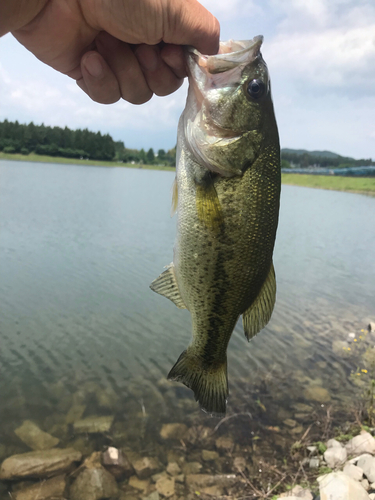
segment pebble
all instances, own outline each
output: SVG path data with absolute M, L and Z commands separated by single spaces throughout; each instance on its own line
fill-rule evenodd
M 150 483 L 150 481 L 148 480 L 142 480 L 140 479 L 136 476 L 130 476 L 128 484 L 131 486 L 136 489 L 144 491 L 148 490 Z
M 347 463 L 344 468 L 343 471 L 344 473 L 353 479 L 359 481 L 362 479 L 363 475 L 363 471 L 361 468 L 350 463 Z
M 232 438 L 227 436 L 222 436 L 218 438 L 217 438 L 215 442 L 216 447 L 217 449 L 221 449 L 229 451 L 233 449 L 234 447 L 234 442 Z
M 177 476 L 181 473 L 181 469 L 177 463 L 175 462 L 169 462 L 167 466 L 166 471 L 172 476 Z
M 152 457 L 144 457 L 138 460 L 137 460 L 132 464 L 135 471 L 139 479 L 145 479 L 155 474 L 160 471 L 161 471 L 162 467 L 160 463 L 156 458 Z
M 346 444 L 346 448 L 348 455 L 357 455 L 365 453 L 375 454 L 375 440 L 372 435 L 365 431 L 361 431 L 361 433 L 353 438 Z
M 334 439 L 329 439 L 326 444 L 328 450 L 330 448 L 336 448 L 334 447 L 341 448 L 343 447 L 341 443 L 338 441 Z
M 234 470 L 239 470 L 237 471 L 243 472 L 245 471 L 247 466 L 247 462 L 245 458 L 243 457 L 237 457 L 234 459 L 233 466 Z
M 320 463 L 320 459 L 318 457 L 314 457 L 309 460 L 309 467 L 312 468 L 319 468 Z
M 288 492 L 284 493 L 282 493 L 279 497 L 281 499 L 288 498 L 288 500 L 292 500 L 294 498 L 300 500 L 313 500 L 313 496 L 310 490 L 309 489 L 305 489 L 299 485 L 298 485 Z
M 177 423 L 171 423 L 167 424 L 163 424 L 163 425 L 160 432 L 160 436 L 164 439 L 176 439 L 178 440 L 183 439 L 186 434 L 187 430 L 187 426 L 185 424 Z
M 213 461 L 218 459 L 219 458 L 219 454 L 215 451 L 206 450 L 202 450 L 202 454 L 201 452 L 203 462 L 204 461 Z
M 167 498 L 172 497 L 175 493 L 175 478 L 161 477 L 156 483 L 156 490 L 163 496 Z
M 364 488 L 359 483 L 340 471 L 341 472 L 335 472 L 318 477 L 321 500 L 333 500 L 337 499 L 344 500 L 368 500 L 368 495 Z
M 369 454 L 365 454 L 360 457 L 357 463 L 357 466 L 361 468 L 363 472 L 369 481 L 371 483 L 375 482 L 375 457 Z
M 341 447 L 341 444 L 340 447 L 332 447 L 327 449 L 324 453 L 324 459 L 329 467 L 332 469 L 344 464 L 347 458 L 347 452 L 345 448 Z
M 316 453 L 318 449 L 317 446 L 313 445 L 312 446 L 308 446 L 307 449 L 310 453 L 312 455 Z
M 284 425 L 285 425 L 292 428 L 296 426 L 297 424 L 298 423 L 294 420 L 289 418 L 283 421 Z

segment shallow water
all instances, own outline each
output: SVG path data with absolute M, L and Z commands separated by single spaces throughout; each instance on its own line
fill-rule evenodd
M 0 411 L 0 454 L 28 450 L 12 432 L 26 419 L 32 419 L 46 431 L 61 424 L 72 405 L 83 400 L 86 406 L 85 414 L 115 414 L 116 420 L 112 442 L 143 447 L 146 436 L 157 436 L 162 422 L 184 422 L 214 426 L 217 422 L 199 411 L 190 391 L 181 385 L 165 382 L 166 374 L 190 340 L 190 315 L 150 290 L 149 285 L 171 260 L 176 221 L 170 218 L 171 189 L 174 173 L 136 169 L 89 167 L 1 161 L 0 166 L 0 337 L 1 344 Z M 311 405 L 311 413 L 299 422 L 305 428 L 323 403 L 309 400 L 305 391 L 311 386 L 323 387 L 330 393 L 330 404 L 342 409 L 351 403 L 355 391 L 350 379 L 351 362 L 332 352 L 332 342 L 364 327 L 375 315 L 375 197 L 289 186 L 283 186 L 280 219 L 274 258 L 278 287 L 276 307 L 271 322 L 249 345 L 238 322 L 227 352 L 230 390 L 227 414 L 251 412 L 252 420 L 243 415 L 227 423 L 236 439 L 249 440 L 268 426 L 279 426 L 289 432 L 282 422 L 296 413 L 292 406 L 297 402 Z M 64 438 L 68 445 L 75 437 L 65 431 Z

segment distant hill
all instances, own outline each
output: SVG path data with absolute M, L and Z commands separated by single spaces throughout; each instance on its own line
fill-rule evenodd
M 307 154 L 311 156 L 329 158 L 343 158 L 342 155 L 337 154 L 333 152 L 324 150 L 322 151 L 316 150 L 318 151 L 310 151 L 302 149 L 281 148 L 281 152 L 283 153 L 287 153 L 296 155 L 300 155 Z M 346 160 L 353 160 L 355 159 L 349 157 L 345 157 Z
M 371 158 L 365 159 L 356 159 L 349 157 L 345 157 L 333 152 L 324 150 L 322 151 L 319 150 L 311 151 L 300 149 L 282 148 L 281 152 L 282 168 L 301 168 L 316 167 L 335 168 L 360 167 L 371 166 L 375 165 Z

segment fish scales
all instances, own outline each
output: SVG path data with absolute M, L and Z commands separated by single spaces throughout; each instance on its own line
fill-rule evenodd
M 227 347 L 238 318 L 242 314 L 246 335 L 250 340 L 268 321 L 272 312 L 276 292 L 272 258 L 278 218 L 280 186 L 280 153 L 277 129 L 270 92 L 263 91 L 264 96 L 253 99 L 246 95 L 248 85 L 269 86 L 268 73 L 259 51 L 261 39 L 257 37 L 249 42 L 227 42 L 226 47 L 232 43 L 235 49 L 226 56 L 201 56 L 196 50 L 188 53 L 190 87 L 186 107 L 180 120 L 178 134 L 178 157 L 176 177 L 177 193 L 177 233 L 173 262 L 167 271 L 151 284 L 151 288 L 171 299 L 180 307 L 185 307 L 191 312 L 193 341 L 181 355 L 168 377 L 180 381 L 192 389 L 203 410 L 211 414 L 221 415 L 225 413 L 228 390 L 227 375 Z M 215 57 L 220 59 L 220 71 L 206 72 L 205 63 L 215 66 Z M 236 56 L 245 47 L 247 59 Z M 196 81 L 199 77 L 205 79 L 205 86 Z M 169 279 L 167 292 L 165 285 L 166 275 Z

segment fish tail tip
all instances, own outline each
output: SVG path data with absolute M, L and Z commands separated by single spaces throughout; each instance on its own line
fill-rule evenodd
M 227 364 L 226 360 L 217 367 L 205 369 L 199 357 L 186 350 L 181 355 L 169 373 L 167 379 L 181 382 L 193 391 L 196 400 L 199 404 L 202 411 L 212 416 L 217 417 L 225 416 L 228 393 Z

